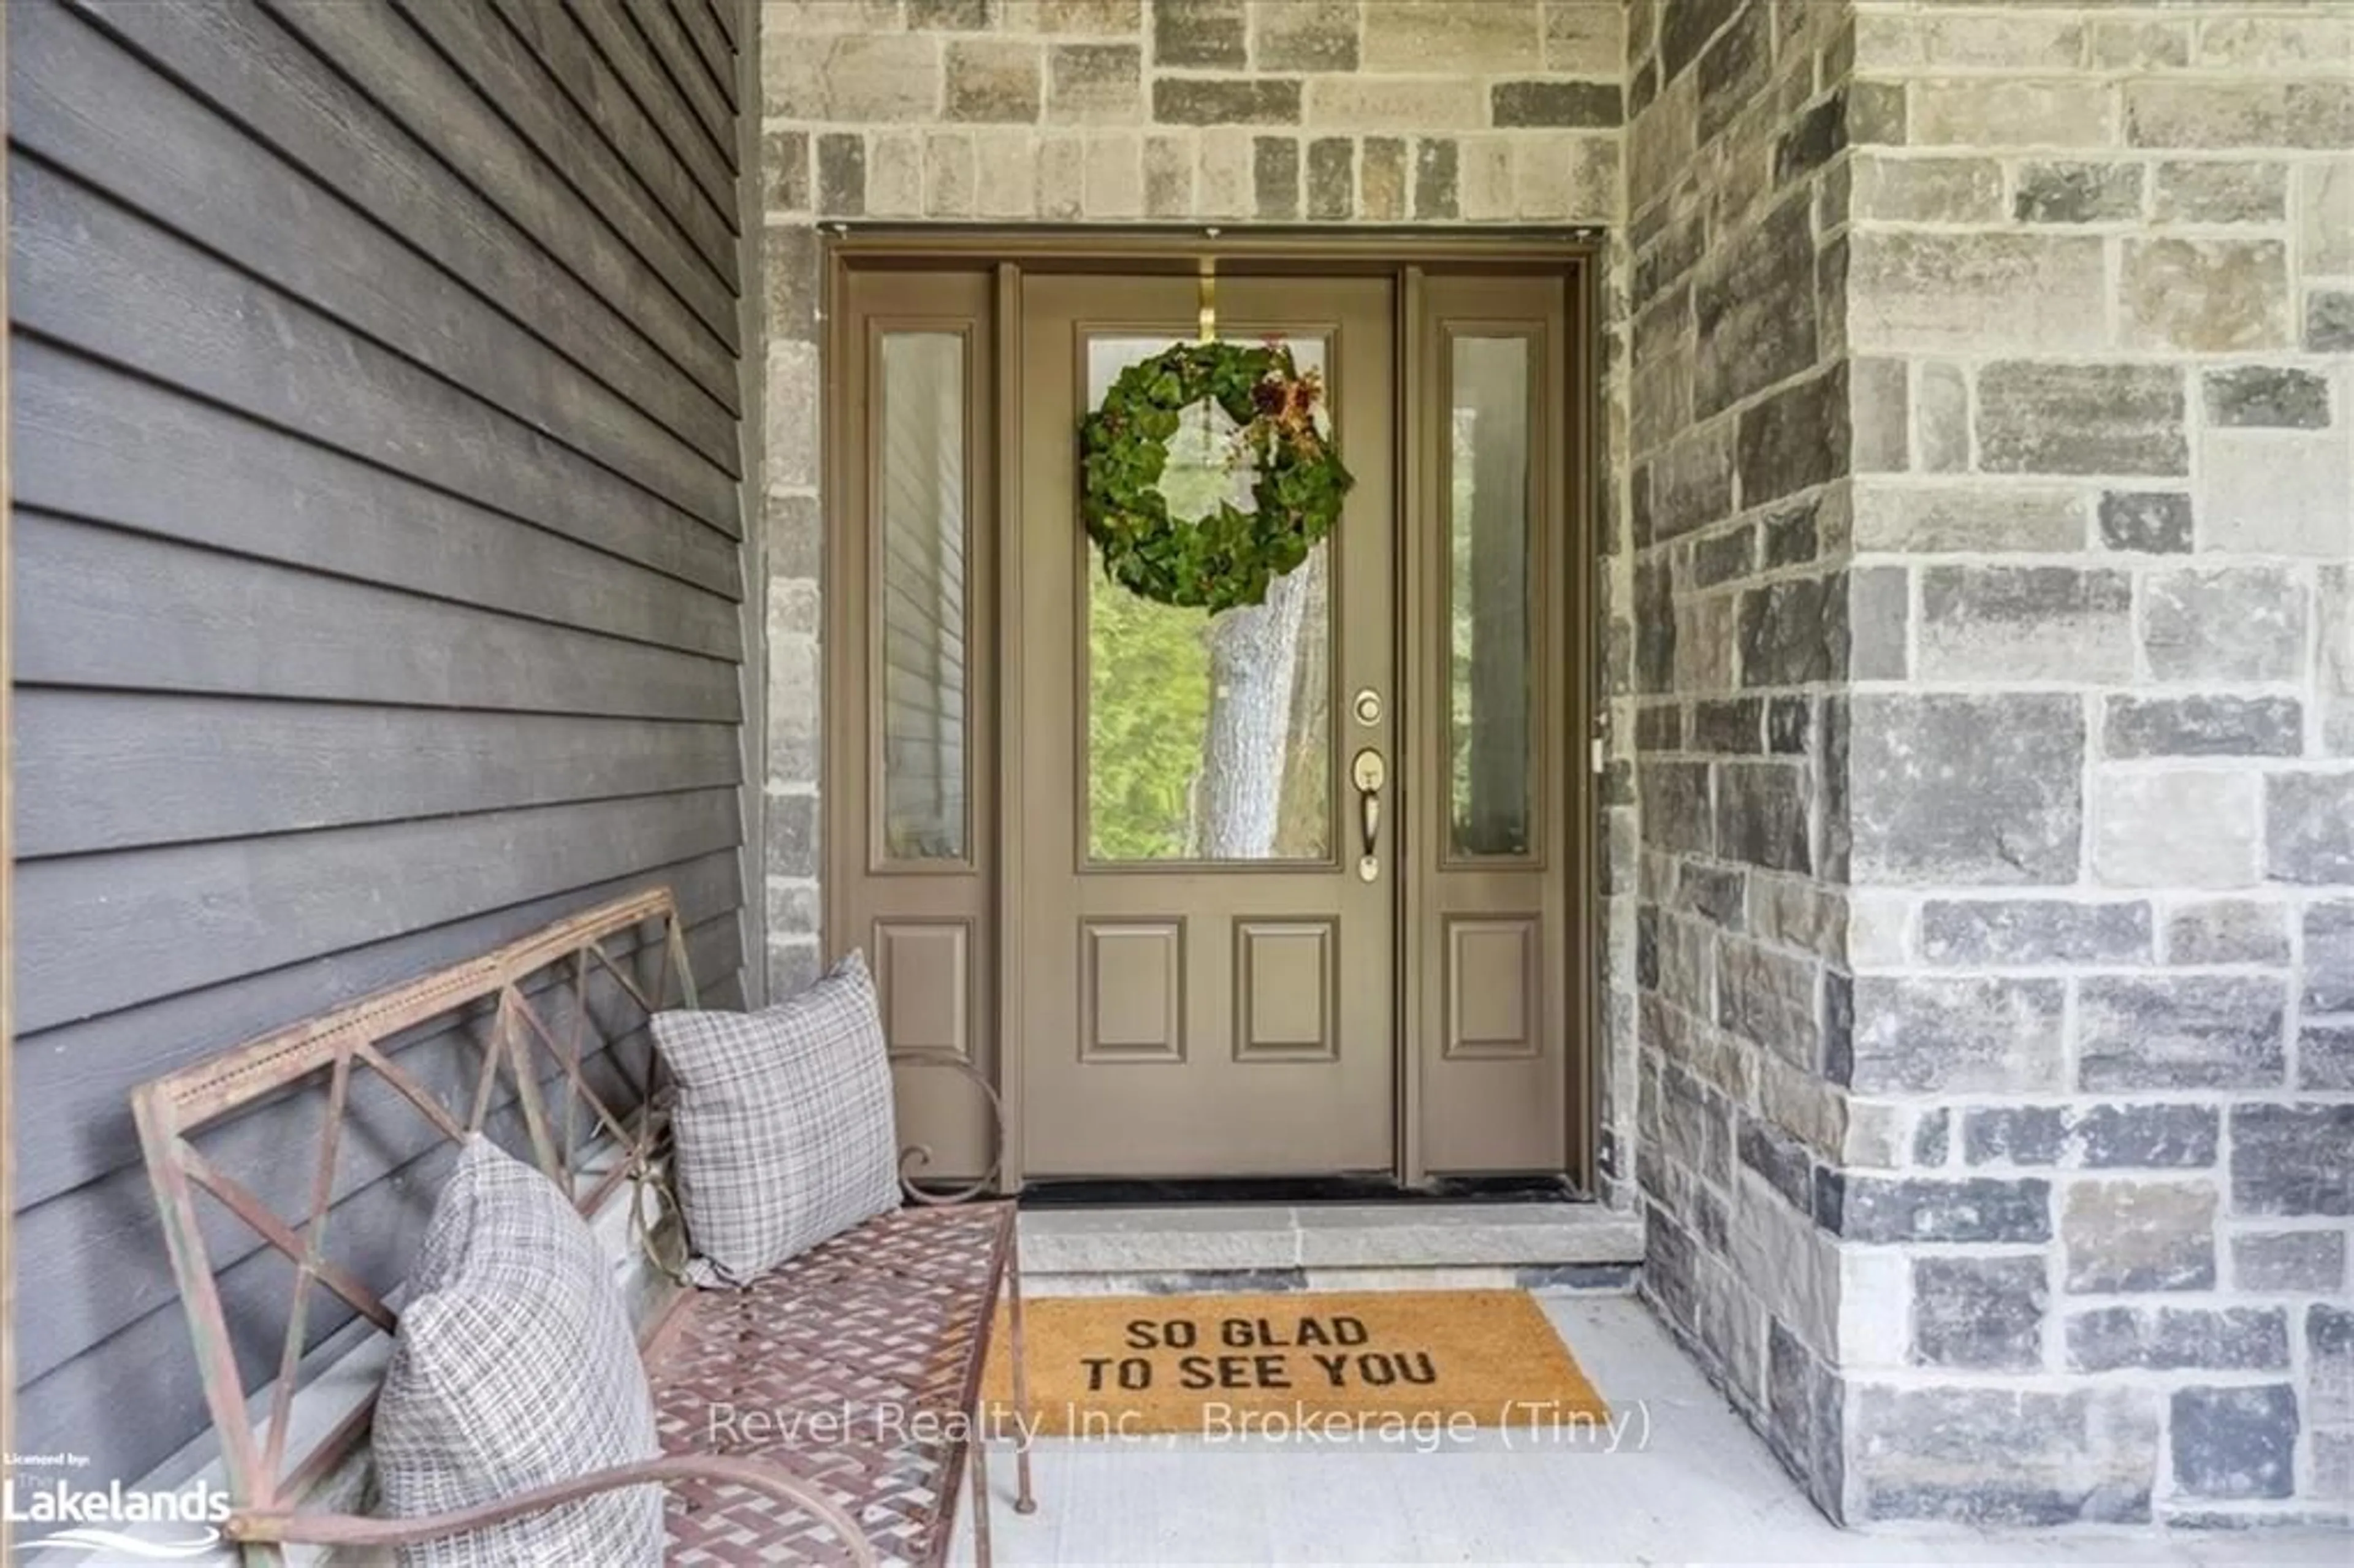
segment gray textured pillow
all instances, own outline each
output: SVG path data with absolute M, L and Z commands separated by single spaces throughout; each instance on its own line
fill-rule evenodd
M 698 1284 L 745 1286 L 795 1255 L 899 1203 L 891 1079 L 874 987 L 861 955 L 854 950 L 817 984 L 758 1013 L 667 1011 L 652 1018 L 655 1039 L 677 1087 L 673 1121 L 679 1192 L 693 1257 L 687 1272 Z
M 419 1251 L 374 1419 L 373 1446 L 384 1513 L 413 1517 L 476 1506 L 603 1468 L 655 1457 L 661 1453 L 649 1383 L 610 1261 L 570 1202 L 545 1176 L 478 1135 L 468 1139 L 438 1201 Z M 403 1565 L 501 1565 L 571 1563 L 660 1565 L 664 1547 L 663 1489 L 650 1485 L 607 1492 L 535 1515 L 401 1550 Z

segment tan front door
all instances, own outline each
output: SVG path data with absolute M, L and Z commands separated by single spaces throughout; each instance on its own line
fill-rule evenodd
M 1197 284 L 1186 277 L 1035 277 L 1023 283 L 1020 370 L 1019 665 L 1006 736 L 1022 748 L 1017 853 L 1023 1166 L 1030 1177 L 1279 1175 L 1393 1170 L 1396 1081 L 1394 715 L 1398 651 L 1394 592 L 1395 284 L 1388 278 L 1223 280 L 1216 291 L 1218 334 L 1246 343 L 1278 334 L 1326 377 L 1338 445 L 1357 481 L 1335 534 L 1258 605 L 1215 616 L 1145 601 L 1105 578 L 1078 524 L 1074 429 L 1123 367 L 1196 335 Z M 1215 466 L 1220 434 L 1207 408 L 1179 437 L 1165 489 L 1178 515 L 1202 510 L 1230 479 Z

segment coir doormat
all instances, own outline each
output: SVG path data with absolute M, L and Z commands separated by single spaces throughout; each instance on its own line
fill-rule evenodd
M 1282 1434 L 1344 1418 L 1365 1434 L 1405 1424 L 1562 1429 L 1583 1422 L 1606 1423 L 1608 1410 L 1532 1296 L 1519 1289 L 1026 1298 L 1024 1329 L 1030 1411 L 1022 1425 L 1032 1435 L 1116 1437 L 1163 1434 Z M 1001 1425 L 1013 1420 L 1008 1327 L 1002 1310 L 984 1383 L 990 1408 Z

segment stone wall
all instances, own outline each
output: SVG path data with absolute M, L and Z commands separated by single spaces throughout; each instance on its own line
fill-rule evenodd
M 764 277 L 767 302 L 766 440 L 769 642 L 768 980 L 779 993 L 812 976 L 819 952 L 820 594 L 822 573 L 818 223 L 837 219 L 1002 225 L 1203 221 L 1329 225 L 1604 225 L 1621 209 L 1622 0 L 769 0 L 762 9 Z M 1624 996 L 1614 1012 L 1610 1147 L 1625 1148 L 1631 1133 L 1633 1008 Z M 1631 779 L 1622 765 L 1611 778 L 1619 842 L 1632 834 Z M 1632 909 L 1622 903 L 1620 952 L 1631 951 Z
M 1858 4 L 1847 124 L 1849 380 L 1852 411 L 1851 1053 L 1836 1069 L 1854 1095 L 1843 1197 L 1827 1219 L 1850 1252 L 1841 1314 L 1850 1518 L 2179 1520 L 2345 1511 L 2354 1487 L 2354 1335 L 2346 1255 L 2354 1196 L 2354 17 L 2342 6 L 1916 7 Z
M 1845 847 L 1838 794 L 1849 665 L 1848 476 L 1876 455 L 1852 451 L 1841 292 L 1846 51 L 1843 6 L 1677 0 L 1629 9 L 1628 514 L 1632 560 L 1631 744 L 1642 824 L 1638 863 L 1639 1114 L 1635 1170 L 1648 1217 L 1647 1295 L 1824 1507 L 1837 1508 L 1839 1248 L 1819 1222 L 1846 1139 L 1843 1095 L 1829 1077 L 1846 1034 Z

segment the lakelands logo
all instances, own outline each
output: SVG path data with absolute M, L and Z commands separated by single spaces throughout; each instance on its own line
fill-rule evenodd
M 125 1489 L 118 1480 L 103 1489 L 75 1486 L 63 1478 L 39 1481 L 13 1478 L 0 1483 L 0 1513 L 24 1550 L 51 1549 L 98 1554 L 102 1562 L 131 1558 L 168 1561 L 200 1557 L 218 1549 L 222 1542 L 221 1527 L 232 1510 L 228 1497 L 201 1478 L 182 1491 L 151 1491 Z

